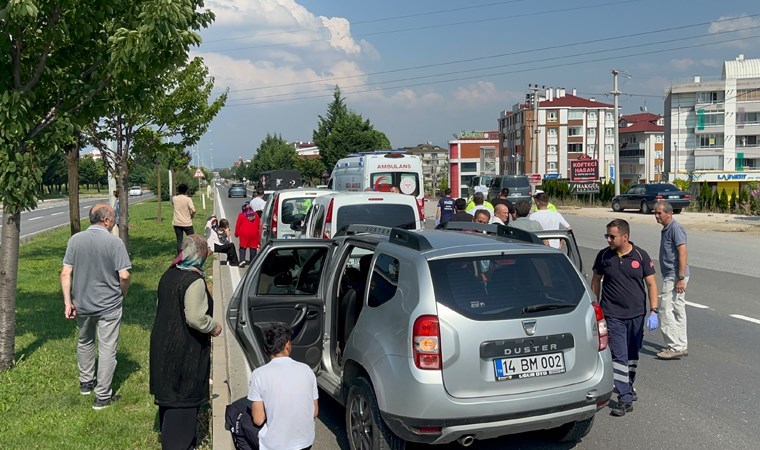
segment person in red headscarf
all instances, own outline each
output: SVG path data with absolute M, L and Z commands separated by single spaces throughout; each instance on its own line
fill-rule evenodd
M 239 267 L 244 267 L 245 264 L 250 264 L 256 255 L 260 243 L 261 223 L 261 219 L 251 207 L 248 203 L 243 205 L 241 213 L 238 216 L 234 232 L 235 237 L 239 237 Z M 245 257 L 248 253 L 248 258 Z

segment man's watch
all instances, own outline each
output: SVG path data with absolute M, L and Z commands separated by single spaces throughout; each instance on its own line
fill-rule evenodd
M 650 312 L 655 312 L 653 313 L 659 314 L 659 308 L 655 308 L 657 307 L 653 308 L 650 308 Z
M 678 282 L 679 281 L 681 281 L 685 279 L 685 276 L 679 275 L 677 277 Z

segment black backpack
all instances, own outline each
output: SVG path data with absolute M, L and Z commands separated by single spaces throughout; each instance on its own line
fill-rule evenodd
M 235 448 L 239 450 L 251 450 L 259 448 L 258 437 L 259 427 L 255 426 L 252 420 L 251 401 L 244 397 L 226 406 L 225 415 L 225 428 L 231 432 Z

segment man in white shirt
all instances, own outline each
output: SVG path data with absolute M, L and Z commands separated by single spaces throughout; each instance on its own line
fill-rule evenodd
M 315 439 L 315 419 L 318 414 L 318 393 L 315 375 L 310 367 L 290 358 L 292 331 L 287 325 L 278 323 L 269 328 L 265 333 L 265 348 L 272 357 L 270 362 L 254 370 L 250 377 L 248 398 L 252 403 L 251 410 L 254 425 L 261 427 L 259 434 L 259 449 L 264 450 L 298 450 L 310 447 Z
M 571 229 L 570 225 L 563 217 L 560 213 L 548 209 L 549 200 L 547 193 L 541 192 L 535 196 L 535 200 L 538 210 L 530 215 L 529 219 L 536 221 L 542 226 L 543 230 L 558 230 L 562 228 Z M 558 249 L 560 248 L 560 239 L 549 239 L 549 245 Z
M 251 199 L 249 203 L 254 212 L 258 212 L 264 209 L 266 201 L 263 198 L 265 192 L 263 188 L 257 188 L 255 192 L 255 197 Z

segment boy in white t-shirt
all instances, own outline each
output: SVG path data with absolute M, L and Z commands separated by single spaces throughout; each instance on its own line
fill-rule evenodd
M 248 399 L 252 402 L 251 411 L 254 425 L 261 427 L 259 434 L 259 449 L 264 450 L 298 450 L 310 447 L 315 440 L 315 419 L 318 414 L 318 393 L 315 375 L 310 367 L 290 358 L 292 331 L 287 325 L 278 323 L 269 328 L 265 333 L 265 348 L 272 357 L 271 361 L 265 365 L 254 370 L 250 376 Z

